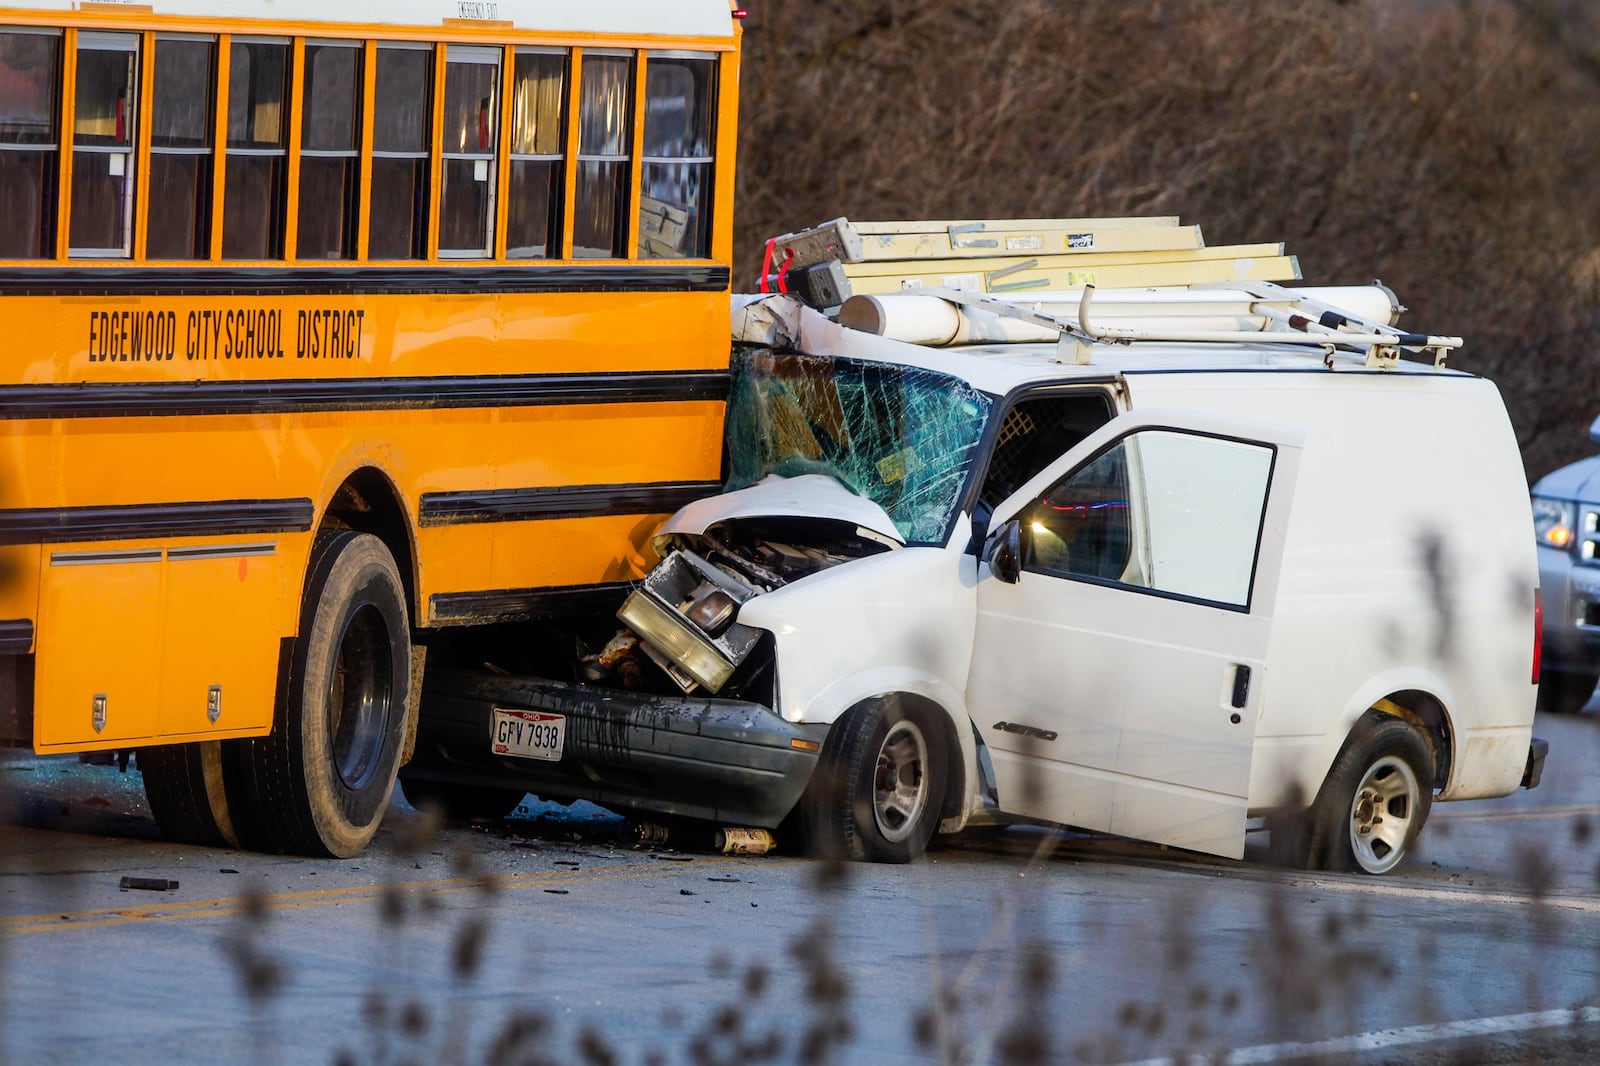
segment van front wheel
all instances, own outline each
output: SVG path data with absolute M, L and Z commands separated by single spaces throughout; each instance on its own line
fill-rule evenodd
M 1330 771 L 1309 814 L 1310 834 L 1308 859 L 1314 868 L 1379 875 L 1396 868 L 1412 848 L 1431 808 L 1434 764 L 1426 741 L 1410 723 L 1388 715 L 1373 715 L 1358 724 Z
M 923 853 L 939 822 L 946 776 L 945 753 L 935 722 L 879 699 L 859 706 L 836 725 L 827 738 L 805 798 L 807 836 L 812 852 L 855 860 L 907 863 Z

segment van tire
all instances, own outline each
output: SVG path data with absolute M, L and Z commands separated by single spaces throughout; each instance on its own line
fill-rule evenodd
M 1584 708 L 1594 694 L 1600 675 L 1588 672 L 1553 670 L 1547 668 L 1542 670 L 1537 690 L 1536 709 L 1549 714 L 1576 714 Z
M 232 753 L 223 747 L 231 742 L 209 741 L 138 748 L 136 760 L 151 814 L 166 839 L 176 843 L 213 847 L 240 848 L 240 840 L 232 819 L 224 776 L 224 759 Z
M 292 641 L 284 687 L 279 693 L 272 734 L 247 742 L 244 778 L 255 803 L 251 840 L 270 850 L 314 856 L 349 857 L 359 853 L 373 837 L 390 800 L 407 723 L 411 651 L 406 597 L 392 554 L 378 536 L 348 530 L 319 534 L 312 550 L 298 636 Z
M 874 699 L 855 708 L 835 725 L 825 740 L 813 778 L 802 800 L 804 833 L 809 851 L 821 857 L 890 863 L 908 863 L 924 852 L 939 823 L 946 779 L 946 750 L 939 724 L 930 716 L 910 711 L 888 701 Z
M 1410 723 L 1390 715 L 1371 713 L 1358 723 L 1335 760 L 1307 817 L 1306 865 L 1318 869 L 1381 875 L 1397 867 L 1412 849 L 1431 808 L 1434 767 L 1428 743 Z

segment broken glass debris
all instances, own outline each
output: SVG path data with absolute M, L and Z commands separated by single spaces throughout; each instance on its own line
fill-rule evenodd
M 747 487 L 767 476 L 827 475 L 883 508 L 907 543 L 944 543 L 956 517 L 963 486 L 976 457 L 992 398 L 958 379 L 926 369 L 758 348 L 734 353 L 734 382 L 727 416 L 728 492 Z

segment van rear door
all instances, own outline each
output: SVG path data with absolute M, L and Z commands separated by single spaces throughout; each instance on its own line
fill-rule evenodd
M 1289 507 L 1299 465 L 1300 433 L 1291 427 L 1193 412 L 1152 410 L 1124 414 L 1086 438 L 995 509 L 986 556 L 1003 555 L 995 566 L 979 565 L 977 629 L 966 703 L 991 754 L 1002 809 L 1015 814 L 1232 857 L 1241 857 L 1254 732 Z

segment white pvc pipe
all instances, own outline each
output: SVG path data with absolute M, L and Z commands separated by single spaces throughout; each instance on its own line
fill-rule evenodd
M 1060 331 L 975 308 L 958 306 L 936 296 L 908 292 L 851 296 L 840 309 L 839 322 L 846 327 L 904 342 L 930 346 L 961 344 L 1055 342 Z M 1103 290 L 1094 296 L 1094 325 L 1101 329 L 1136 329 L 1169 335 L 1203 332 L 1258 333 L 1272 328 L 1274 319 L 1253 309 L 1256 305 L 1277 303 L 1238 289 L 1173 289 Z M 1289 296 L 1305 296 L 1357 317 L 1393 325 L 1399 310 L 1390 291 L 1381 285 L 1294 289 Z M 990 298 L 1076 322 L 1082 291 L 1068 291 Z

